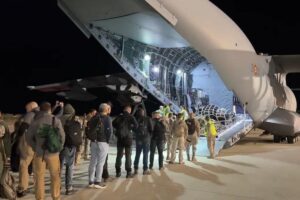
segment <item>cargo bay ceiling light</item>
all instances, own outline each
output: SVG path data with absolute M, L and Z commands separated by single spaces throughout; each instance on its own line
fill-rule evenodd
M 176 75 L 182 75 L 182 73 L 183 73 L 181 69 L 178 69 L 176 73 L 178 74 Z
M 150 55 L 146 54 L 145 53 L 144 60 L 146 61 L 150 61 L 151 57 Z
M 153 72 L 158 73 L 159 73 L 160 70 L 158 66 L 154 66 L 153 68 Z

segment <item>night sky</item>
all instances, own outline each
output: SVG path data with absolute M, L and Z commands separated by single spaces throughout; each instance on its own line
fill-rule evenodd
M 24 112 L 24 104 L 30 100 L 42 101 L 47 100 L 53 102 L 58 98 L 53 94 L 45 94 L 29 91 L 25 86 L 50 83 L 84 77 L 119 72 L 123 71 L 109 54 L 92 38 L 88 40 L 81 32 L 57 6 L 55 0 L 9 0 L 1 3 L 0 63 L 1 68 L 0 75 L 0 109 L 5 112 L 14 113 Z M 258 53 L 262 52 L 271 55 L 300 54 L 300 13 L 297 8 L 296 1 L 267 1 L 260 3 L 263 1 L 219 0 L 212 1 L 235 21 L 245 33 Z M 81 113 L 88 109 L 97 105 L 101 102 L 114 97 L 104 89 L 98 100 L 89 104 L 72 101 Z M 288 83 L 291 87 L 300 88 L 300 75 L 293 74 L 288 76 Z M 148 106 L 158 106 L 153 99 L 148 102 Z M 295 93 L 300 103 L 300 93 Z

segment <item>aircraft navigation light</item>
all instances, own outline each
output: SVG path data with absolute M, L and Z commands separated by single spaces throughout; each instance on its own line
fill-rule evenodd
M 146 61 L 150 61 L 151 60 L 151 56 L 147 54 L 145 54 L 144 59 Z

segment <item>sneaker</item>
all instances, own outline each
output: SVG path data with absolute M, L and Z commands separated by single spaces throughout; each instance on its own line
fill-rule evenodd
M 163 167 L 159 167 L 159 170 L 163 170 L 166 169 L 162 166 Z
M 143 175 L 151 175 L 151 174 L 150 170 L 144 170 L 143 173 Z
M 127 173 L 126 178 L 134 178 L 134 175 L 131 173 Z
M 174 162 L 173 161 L 169 161 L 169 164 L 174 164 Z
M 95 186 L 93 186 L 97 189 L 102 189 L 106 188 L 106 185 L 103 183 L 95 183 Z
M 73 189 L 67 189 L 65 193 L 65 195 L 71 195 L 75 193 L 77 191 Z
M 21 198 L 25 196 L 26 196 L 27 192 L 28 191 L 25 190 L 21 191 L 17 191 L 17 197 Z
M 117 172 L 116 175 L 117 179 L 118 178 L 121 176 L 121 172 Z
M 94 188 L 95 186 L 95 184 L 93 183 L 89 183 L 89 187 L 88 185 L 89 188 Z

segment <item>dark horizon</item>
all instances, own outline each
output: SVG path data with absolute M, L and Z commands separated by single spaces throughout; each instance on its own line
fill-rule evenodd
M 91 76 L 121 72 L 121 68 L 118 64 L 94 38 L 87 39 L 84 35 L 57 6 L 55 0 L 38 1 L 34 0 L 12 0 L 4 3 L 4 10 L 1 14 L 2 19 L 5 19 L 2 25 L 0 54 L 1 53 L 0 90 L 1 91 L 0 110 L 11 113 L 23 113 L 25 103 L 32 100 L 41 101 L 48 100 L 53 103 L 60 98 L 52 94 L 45 94 L 29 91 L 25 86 L 51 83 Z M 271 55 L 279 55 L 300 54 L 300 14 L 294 1 L 282 3 L 276 2 L 269 2 L 229 0 L 225 2 L 221 0 L 213 0 L 213 2 L 234 20 L 245 33 L 258 53 L 263 53 Z M 104 89 L 98 100 L 88 103 L 73 102 L 81 113 L 93 107 L 97 107 L 101 101 L 113 100 L 113 95 Z M 300 74 L 290 74 L 287 79 L 288 85 L 294 88 L 300 88 Z M 152 97 L 147 106 L 151 108 L 159 105 Z M 299 105 L 300 101 L 300 91 L 295 93 Z

